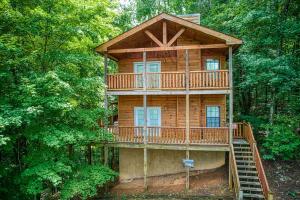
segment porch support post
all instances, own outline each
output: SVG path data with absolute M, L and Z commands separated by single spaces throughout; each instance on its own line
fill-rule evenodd
M 187 146 L 186 153 L 186 159 L 189 159 L 189 153 L 188 146 L 189 148 L 190 139 L 189 134 L 190 134 L 189 109 L 189 53 L 187 48 L 185 51 L 185 67 L 186 85 L 186 148 Z M 190 190 L 189 189 L 189 169 L 190 168 L 186 167 L 186 191 Z
M 143 129 L 144 135 L 144 143 L 146 146 L 147 142 L 147 138 L 148 140 L 147 135 L 147 94 L 144 94 L 143 97 L 143 101 L 144 117 L 144 125 Z M 146 93 L 147 89 L 147 69 L 146 56 L 146 52 L 143 52 L 143 67 L 144 65 L 143 72 L 143 89 Z
M 147 95 L 143 95 L 143 99 L 144 117 L 144 125 L 143 129 L 144 139 L 144 190 L 147 190 L 147 175 L 148 167 L 147 162 L 148 164 L 147 155 L 147 118 Z M 147 56 L 146 52 L 143 52 L 143 89 L 145 91 L 147 91 L 147 73 L 146 75 L 147 69 L 146 56 Z
M 106 53 L 104 56 L 104 82 L 105 86 L 104 97 L 104 108 L 105 110 L 104 127 L 107 131 L 108 127 L 108 114 L 107 112 L 108 108 L 108 104 L 107 87 L 107 80 L 108 64 L 108 58 Z M 104 147 L 104 165 L 107 166 L 108 166 L 108 149 L 107 145 L 104 144 L 103 149 Z
M 229 46 L 229 85 L 230 89 L 229 100 L 229 144 L 231 145 L 233 141 L 233 74 L 232 57 L 232 46 Z
M 231 165 L 232 165 L 231 162 L 232 158 L 231 151 L 229 151 L 229 157 L 228 155 L 229 162 L 228 160 L 229 167 L 228 165 L 229 173 L 229 178 L 228 176 L 229 184 L 229 188 L 231 191 L 232 187 L 232 178 Z
M 146 191 L 148 186 L 147 185 L 147 177 L 148 163 L 148 159 L 147 154 L 148 152 L 146 151 L 148 151 L 146 147 L 144 149 L 144 190 Z

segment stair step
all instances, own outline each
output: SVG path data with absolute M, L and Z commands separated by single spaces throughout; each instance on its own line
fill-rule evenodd
M 248 144 L 248 142 L 244 139 L 240 138 L 242 139 L 235 139 L 233 140 L 233 144 Z
M 242 190 L 245 191 L 243 190 L 249 191 L 253 191 L 262 192 L 262 189 L 261 188 L 247 187 L 241 187 Z
M 253 158 L 253 156 L 249 156 L 241 155 L 235 155 L 236 158 Z
M 241 148 L 248 149 L 249 148 L 250 150 L 250 145 L 248 144 L 237 144 L 239 145 L 234 144 L 234 148 Z
M 246 147 L 234 146 L 234 149 L 239 149 L 250 150 L 251 151 L 250 147 Z
M 238 170 L 238 173 L 242 173 L 251 174 L 249 173 L 253 174 L 257 174 L 257 171 L 253 171 L 243 170 Z
M 243 197 L 249 198 L 264 199 L 264 196 L 261 194 L 253 194 L 244 192 L 243 195 Z
M 260 182 L 254 182 L 244 181 L 240 181 L 240 184 L 243 185 L 248 185 L 257 186 L 261 186 Z
M 237 165 L 237 168 L 247 168 L 256 169 L 256 166 L 254 165 Z
M 252 156 L 252 152 L 250 151 L 235 151 L 235 154 L 251 154 Z
M 239 178 L 242 179 L 247 179 L 258 180 L 260 179 L 256 176 L 250 176 L 240 175 Z
M 236 162 L 239 163 L 254 163 L 254 161 L 252 160 L 241 160 L 237 159 Z

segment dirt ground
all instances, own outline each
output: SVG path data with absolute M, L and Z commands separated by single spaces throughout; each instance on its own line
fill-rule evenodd
M 143 184 L 143 179 L 137 179 L 130 182 L 124 183 L 120 183 L 113 187 L 110 192 L 111 192 L 112 196 L 117 196 L 127 200 L 136 199 L 134 200 L 145 199 L 171 199 L 169 200 L 186 199 L 233 199 L 233 194 L 229 191 L 228 186 L 228 179 L 227 175 L 228 173 L 227 168 L 223 167 L 213 171 L 202 173 L 197 172 L 195 173 L 191 173 L 190 180 L 190 190 L 187 194 L 185 191 L 185 173 L 164 176 L 162 177 L 150 177 L 148 180 L 148 189 L 147 193 L 144 193 Z
M 290 200 L 295 199 L 300 200 L 300 160 L 298 161 L 264 161 L 263 163 L 268 181 L 271 189 L 273 191 L 275 199 Z

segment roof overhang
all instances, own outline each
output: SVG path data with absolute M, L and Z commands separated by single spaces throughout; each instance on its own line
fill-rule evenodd
M 216 31 L 195 23 L 186 20 L 175 16 L 164 13 L 162 13 L 146 21 L 139 25 L 135 26 L 135 27 L 100 45 L 94 49 L 98 52 L 102 54 L 107 53 L 109 54 L 108 50 L 114 50 L 113 46 L 115 46 L 130 37 L 134 35 L 144 31 L 149 27 L 163 20 L 168 21 L 175 24 L 185 28 L 193 31 L 196 33 L 201 33 L 206 35 L 219 41 L 223 44 L 227 46 L 233 46 L 234 49 L 238 48 L 242 44 L 242 40 L 236 38 L 220 32 Z M 171 48 L 165 48 L 165 50 L 179 50 L 173 47 Z M 147 50 L 151 51 L 156 51 L 157 49 L 153 48 Z M 202 46 L 198 45 L 200 49 L 205 47 Z M 112 54 L 108 56 L 114 58 Z M 128 53 L 131 51 L 127 52 Z

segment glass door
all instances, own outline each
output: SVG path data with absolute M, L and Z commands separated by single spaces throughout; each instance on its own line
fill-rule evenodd
M 150 61 L 148 62 L 147 63 L 147 67 L 146 72 L 148 73 L 147 76 L 147 88 L 160 88 L 160 77 L 161 65 L 160 61 Z M 144 63 L 142 62 L 135 62 L 134 65 L 134 73 L 137 73 L 141 75 L 137 75 L 135 80 L 136 82 L 136 88 L 143 88 L 143 78 L 142 73 L 143 75 L 143 69 Z

